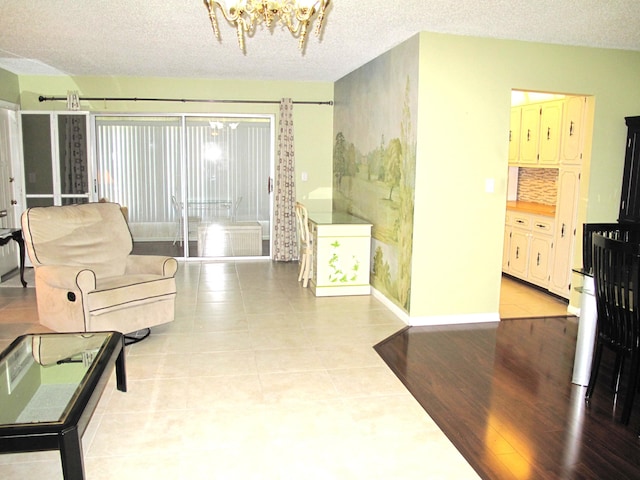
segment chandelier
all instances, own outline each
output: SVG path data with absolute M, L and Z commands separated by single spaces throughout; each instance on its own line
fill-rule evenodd
M 251 37 L 254 33 L 257 25 L 264 23 L 267 28 L 271 28 L 272 24 L 278 21 L 285 26 L 294 36 L 299 38 L 299 50 L 303 51 L 308 28 L 317 14 L 318 22 L 315 29 L 315 35 L 319 37 L 326 9 L 331 0 L 204 0 L 215 36 L 220 40 L 220 35 L 216 15 L 216 8 L 219 8 L 226 20 L 235 26 L 240 49 L 245 52 L 245 33 Z

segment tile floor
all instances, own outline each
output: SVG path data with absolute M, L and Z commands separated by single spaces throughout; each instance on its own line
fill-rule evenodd
M 478 476 L 371 347 L 405 325 L 372 296 L 317 298 L 297 283 L 297 265 L 257 261 L 218 263 L 181 263 L 178 274 L 178 295 L 175 322 L 154 329 L 149 339 L 127 348 L 128 393 L 117 392 L 114 381 L 109 385 L 83 438 L 86 475 L 90 479 L 361 479 L 474 479 Z M 20 334 L 43 330 L 36 322 L 35 289 L 0 288 L 0 349 Z M 61 479 L 60 460 L 57 451 L 0 455 L 0 479 Z

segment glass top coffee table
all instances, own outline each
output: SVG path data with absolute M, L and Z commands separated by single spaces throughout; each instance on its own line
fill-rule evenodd
M 68 480 L 84 479 L 84 469 L 81 439 L 115 365 L 117 389 L 126 392 L 125 354 L 123 334 L 116 332 L 88 332 L 84 333 L 60 333 L 24 335 L 16 339 L 0 356 L 0 453 L 60 450 L 64 478 Z

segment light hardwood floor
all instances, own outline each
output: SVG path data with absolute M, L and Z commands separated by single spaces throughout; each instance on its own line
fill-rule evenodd
M 568 303 L 567 301 L 537 288 L 507 276 L 503 276 L 501 284 L 501 290 L 499 312 L 502 319 L 523 318 L 542 317 L 563 316 L 570 315 L 567 311 Z

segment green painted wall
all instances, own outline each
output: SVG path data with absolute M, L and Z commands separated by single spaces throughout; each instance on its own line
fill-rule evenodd
M 18 104 L 20 96 L 19 85 L 19 77 L 12 73 L 2 69 L 0 69 L 0 99 L 14 104 Z
M 81 97 L 116 97 L 245 100 L 279 100 L 283 97 L 290 97 L 295 101 L 333 101 L 333 84 L 328 82 L 273 82 L 196 79 L 182 79 L 111 77 L 20 76 L 20 103 L 23 110 L 66 110 L 66 101 L 39 102 L 38 96 L 66 97 L 68 91 L 77 91 Z M 317 198 L 319 203 L 330 207 L 330 202 L 333 120 L 333 107 L 326 105 L 294 105 L 297 193 L 298 198 Z M 168 102 L 128 102 L 82 101 L 80 109 L 106 113 L 120 112 L 137 113 L 160 112 L 199 113 L 259 113 L 274 114 L 278 122 L 279 104 L 198 103 Z M 307 173 L 308 181 L 301 181 L 302 171 Z M 275 142 L 277 147 L 277 124 Z
M 625 148 L 626 128 L 623 117 L 640 114 L 640 52 L 573 47 L 427 33 L 420 34 L 420 74 L 414 240 L 410 317 L 426 317 L 489 314 L 498 312 L 507 176 L 508 133 L 511 89 L 593 95 L 595 105 L 589 182 L 582 187 L 579 218 L 595 221 L 616 221 Z M 485 179 L 495 179 L 495 193 L 485 193 Z

